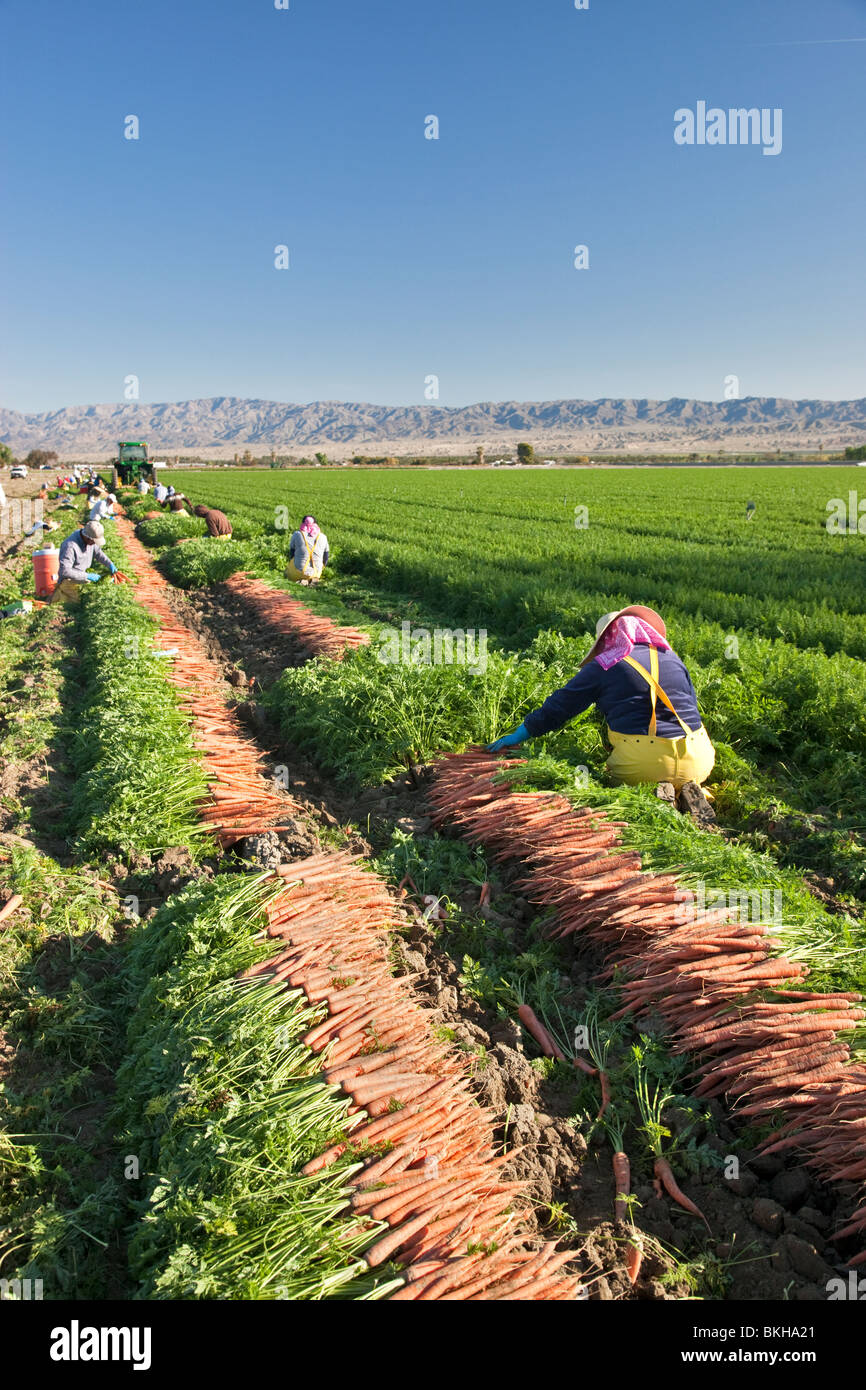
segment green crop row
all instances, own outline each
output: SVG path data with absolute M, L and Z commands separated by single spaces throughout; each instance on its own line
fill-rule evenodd
M 194 853 L 207 847 L 198 818 L 198 806 L 207 796 L 207 780 L 192 744 L 189 723 L 167 678 L 166 661 L 154 652 L 156 625 L 128 588 L 104 583 L 89 592 L 81 606 L 76 635 L 80 661 L 77 677 L 82 696 L 74 709 L 71 758 L 76 775 L 69 820 L 79 854 L 150 852 L 170 846 L 189 845 Z
M 172 899 L 147 927 L 136 930 L 123 979 L 130 1019 L 124 1063 L 119 1071 L 117 1116 L 124 1150 L 136 1158 L 135 1223 L 128 1248 L 136 1297 L 171 1299 L 266 1299 L 377 1298 L 394 1286 L 386 1276 L 373 1276 L 359 1257 L 371 1234 L 359 1234 L 357 1220 L 349 1211 L 344 1160 L 310 1178 L 301 1173 L 304 1163 L 344 1137 L 348 1098 L 323 1080 L 319 1063 L 300 1038 L 322 1014 L 305 1004 L 302 994 L 262 980 L 238 981 L 237 974 L 273 950 L 261 941 L 265 892 L 261 880 L 230 876 L 190 889 Z

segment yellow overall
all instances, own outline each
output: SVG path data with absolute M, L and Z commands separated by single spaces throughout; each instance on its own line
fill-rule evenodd
M 303 571 L 298 569 L 293 558 L 289 560 L 287 567 L 287 577 L 294 581 L 311 580 L 317 580 L 321 574 L 321 570 L 316 570 L 314 546 L 310 544 L 309 540 L 305 533 L 301 531 L 301 536 L 307 551 L 307 563 Z
M 710 774 L 715 761 L 715 751 L 704 726 L 692 731 L 681 719 L 669 698 L 658 683 L 658 654 L 656 648 L 650 647 L 650 673 L 632 657 L 622 658 L 650 684 L 652 712 L 647 735 L 622 734 L 608 729 L 608 737 L 613 749 L 605 765 L 613 782 L 633 784 L 670 781 L 678 791 L 688 780 L 702 784 Z M 683 737 L 674 739 L 661 738 L 656 735 L 656 697 L 673 713 L 683 730 Z

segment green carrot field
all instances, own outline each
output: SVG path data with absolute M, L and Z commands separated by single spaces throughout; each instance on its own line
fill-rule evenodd
M 783 863 L 820 873 L 842 894 L 866 895 L 866 791 L 866 534 L 859 533 L 856 467 L 731 469 L 655 468 L 496 472 L 320 469 L 271 472 L 217 469 L 173 474 L 174 486 L 229 513 L 239 539 L 216 549 L 203 540 L 163 552 L 167 577 L 194 588 L 245 568 L 279 584 L 290 531 L 311 511 L 329 536 L 333 561 L 320 592 L 303 591 L 306 601 L 357 623 L 487 630 L 490 659 L 483 677 L 444 666 L 423 671 L 381 666 L 372 653 L 360 653 L 339 670 L 287 672 L 285 694 L 289 731 L 360 781 L 387 774 L 406 760 L 502 733 L 575 670 L 601 613 L 638 601 L 661 611 L 675 647 L 689 666 L 719 758 L 714 776 L 718 809 L 728 823 Z M 596 776 L 603 766 L 601 728 L 591 712 L 545 744 Z M 158 520 L 152 542 L 165 546 L 169 521 Z M 840 509 L 852 528 L 838 534 Z
M 219 697 L 246 710 L 250 758 L 286 759 L 301 819 L 324 851 L 347 848 L 397 892 L 408 882 L 417 912 L 389 934 L 389 966 L 421 975 L 437 1039 L 459 1048 L 502 1127 L 496 1143 L 529 1156 L 520 1173 L 538 1234 L 572 1248 L 590 1287 L 603 1267 L 615 1298 L 630 1298 L 621 1224 L 610 1224 L 614 1188 L 594 1176 L 625 1143 L 633 1165 L 629 1218 L 643 1233 L 646 1262 L 639 1297 L 787 1299 L 801 1277 L 822 1289 L 826 1274 L 777 1267 L 775 1235 L 752 1221 L 752 1194 L 720 1179 L 722 1160 L 773 1136 L 693 1094 L 693 1059 L 677 1053 L 656 1020 L 623 1020 L 621 981 L 574 945 L 547 938 L 544 913 L 523 897 L 524 872 L 432 825 L 421 765 L 505 733 L 576 672 L 601 613 L 638 601 L 657 607 L 691 672 L 718 758 L 710 783 L 718 824 L 708 829 L 657 798 L 654 787 L 609 787 L 603 723 L 592 709 L 555 734 L 523 745 L 513 781 L 607 811 L 645 871 L 676 875 L 681 886 L 757 903 L 772 921 L 773 948 L 809 971 L 810 990 L 866 992 L 866 712 L 864 534 L 827 529 L 842 507 L 858 519 L 855 469 L 335 470 L 176 472 L 174 486 L 227 512 L 235 528 L 230 542 L 208 540 L 198 518 L 148 515 L 153 500 L 122 496 L 148 555 L 117 524 L 106 544 L 130 579 L 156 564 L 180 619 L 208 635 L 216 673 L 245 668 Z M 75 610 L 37 609 L 0 630 L 4 696 L 20 718 L 0 723 L 2 896 L 21 895 L 0 939 L 0 1279 L 38 1279 L 47 1299 L 379 1301 L 402 1287 L 403 1260 L 368 1268 L 366 1252 L 378 1233 L 356 1219 L 352 1176 L 374 1153 L 347 1151 L 322 1170 L 307 1165 L 348 1135 L 349 1105 L 309 1044 L 326 1006 L 247 971 L 268 959 L 266 904 L 278 889 L 246 853 L 219 847 L 200 817 L 210 778 L 159 627 L 137 584 L 99 584 Z M 288 643 L 220 584 L 238 570 L 250 572 L 336 622 L 367 630 L 371 641 L 333 661 Z M 534 1046 L 511 1056 L 524 1004 L 558 1030 L 561 1046 L 586 1024 L 593 1063 L 609 1077 L 611 1108 L 601 1127 L 596 1082 Z M 712 1235 L 653 1200 L 651 1136 L 663 1133 L 680 1179 L 711 1202 Z M 310 511 L 330 537 L 331 561 L 318 588 L 295 587 L 284 577 L 290 533 Z M 813 1191 L 836 1226 L 851 1218 L 852 1198 Z M 11 598 L 27 592 L 28 566 L 11 555 L 4 577 Z M 847 1039 L 855 1066 L 866 1056 L 861 1025 Z M 471 633 L 473 660 L 450 659 Z M 324 791 L 305 798 L 311 769 Z

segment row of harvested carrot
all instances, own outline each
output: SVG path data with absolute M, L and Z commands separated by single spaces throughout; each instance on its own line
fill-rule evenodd
M 165 648 L 176 651 L 167 673 L 192 721 L 195 747 L 200 751 L 210 786 L 208 801 L 200 807 L 201 818 L 210 825 L 223 847 L 274 825 L 276 818 L 290 814 L 297 809 L 285 793 L 277 790 L 265 777 L 256 745 L 244 735 L 236 715 L 226 706 L 220 692 L 223 680 L 221 669 L 204 655 L 199 640 L 179 619 L 167 599 L 168 583 L 155 567 L 150 554 L 136 538 L 129 521 L 122 517 L 116 523 L 138 582 L 136 596 L 159 622 L 159 641 Z
M 306 1172 L 320 1171 L 346 1152 L 359 1156 L 350 1179 L 359 1226 L 372 1234 L 365 1258 L 372 1269 L 392 1259 L 405 1266 L 405 1282 L 393 1300 L 558 1300 L 579 1297 L 580 1280 L 561 1269 L 575 1257 L 548 1242 L 532 1250 L 513 1207 L 523 1184 L 501 1181 L 502 1158 L 493 1150 L 493 1119 L 472 1097 L 466 1065 L 456 1052 L 433 1039 L 423 1013 L 411 999 L 406 980 L 395 980 L 388 966 L 388 933 L 396 926 L 394 901 L 379 876 L 361 871 L 348 854 L 325 853 L 280 869 L 287 886 L 268 906 L 268 934 L 281 944 L 273 956 L 248 974 L 270 974 L 328 1009 L 327 1017 L 306 1035 L 305 1044 L 323 1056 L 325 1078 L 345 1091 L 352 1100 L 347 1141 L 308 1163 Z M 234 717 L 216 696 L 220 674 L 166 602 L 164 582 L 144 549 L 121 521 L 123 539 L 139 582 L 137 594 L 160 622 L 160 641 L 178 648 L 171 675 L 190 714 L 214 782 L 214 805 L 201 808 L 204 819 L 220 823 L 224 842 L 251 831 L 237 817 L 272 811 L 261 791 L 255 745 L 237 735 Z
M 575 1256 L 546 1242 L 539 1251 L 528 1249 L 514 1206 L 524 1185 L 501 1179 L 505 1157 L 494 1154 L 493 1117 L 473 1100 L 466 1063 L 452 1049 L 432 1038 L 424 1013 L 414 1002 L 408 987 L 411 977 L 393 978 L 388 963 L 388 937 L 397 925 L 395 905 L 382 879 L 361 869 L 348 853 L 325 853 L 280 869 L 288 884 L 268 907 L 268 935 L 281 943 L 273 956 L 247 973 L 282 979 L 287 989 L 301 988 L 311 1002 L 327 1005 L 328 1016 L 303 1039 L 312 1050 L 323 1055 L 325 1080 L 340 1086 L 351 1099 L 347 1138 L 306 1165 L 305 1174 L 318 1172 L 344 1155 L 358 1157 L 359 1167 L 350 1171 L 351 1207 L 371 1241 L 364 1258 L 373 1269 L 392 1259 L 405 1267 L 405 1283 L 394 1300 L 574 1299 L 580 1287 L 578 1278 L 561 1270 Z
M 228 589 L 239 597 L 265 622 L 273 629 L 296 640 L 308 656 L 324 656 L 340 660 L 347 649 L 369 644 L 369 635 L 356 628 L 338 625 L 325 616 L 312 613 L 303 603 L 293 599 L 283 591 L 273 589 L 260 580 L 243 573 L 236 573 L 225 582 Z
M 602 979 L 617 978 L 625 999 L 620 1015 L 654 1012 L 665 1020 L 675 1052 L 694 1054 L 700 1061 L 693 1074 L 698 1095 L 724 1096 L 741 1117 L 775 1122 L 782 1113 L 788 1121 L 763 1147 L 767 1154 L 795 1149 L 823 1179 L 858 1183 L 862 1201 L 850 1223 L 834 1236 L 838 1241 L 866 1231 L 866 1066 L 853 1062 L 846 1038 L 864 1016 L 857 993 L 823 994 L 802 989 L 809 970 L 779 953 L 781 945 L 767 924 L 741 921 L 728 909 L 700 913 L 675 876 L 643 872 L 639 855 L 622 847 L 621 824 L 590 808 L 576 809 L 560 795 L 518 791 L 494 779 L 509 763 L 480 750 L 446 757 L 438 766 L 431 795 L 438 823 L 453 820 L 465 836 L 484 844 L 497 860 L 521 858 L 529 868 L 521 885 L 539 905 L 556 910 L 551 935 L 561 938 L 578 934 L 603 948 L 607 962 Z M 866 1250 L 850 1259 L 852 1265 L 866 1261 Z

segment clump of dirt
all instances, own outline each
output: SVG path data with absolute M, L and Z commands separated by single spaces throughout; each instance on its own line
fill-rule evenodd
M 236 846 L 237 852 L 244 861 L 266 871 L 274 871 L 282 864 L 311 855 L 319 849 L 318 841 L 300 820 L 292 820 L 289 829 L 282 828 L 278 831 L 269 830 L 257 835 L 248 836 Z
M 188 591 L 182 596 L 169 590 L 169 600 L 187 624 L 199 637 L 212 660 L 223 666 L 228 682 L 237 685 L 257 684 L 261 687 L 273 684 L 285 669 L 303 664 L 305 656 L 295 640 L 268 629 L 265 634 L 255 624 L 245 603 L 220 584 L 211 589 Z
M 163 897 L 168 897 L 177 892 L 199 877 L 213 873 L 209 866 L 196 864 L 187 847 L 175 847 L 164 850 L 153 864 L 152 873 L 156 889 Z

